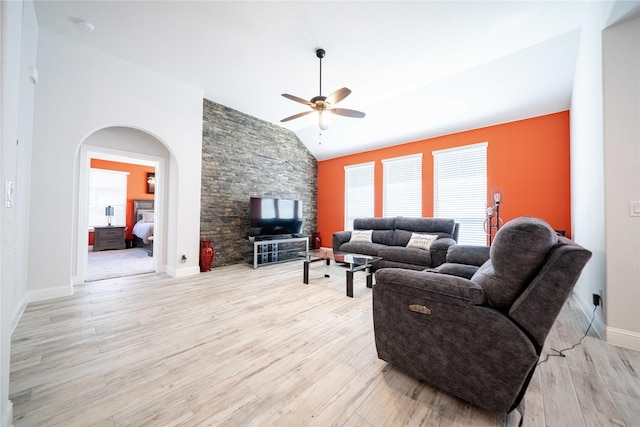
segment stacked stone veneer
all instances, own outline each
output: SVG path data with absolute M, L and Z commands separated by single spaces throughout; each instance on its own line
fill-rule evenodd
M 248 240 L 249 220 L 249 197 L 265 197 L 302 200 L 304 221 L 303 233 L 310 234 L 317 229 L 317 161 L 293 132 L 283 128 L 205 99 L 203 111 L 203 131 L 200 238 L 210 238 L 215 252 L 213 267 L 253 261 L 253 244 Z

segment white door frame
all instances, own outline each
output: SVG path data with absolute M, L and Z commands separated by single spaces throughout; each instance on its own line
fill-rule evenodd
M 153 247 L 153 267 L 155 272 L 165 272 L 165 266 L 161 261 L 165 259 L 165 247 L 164 243 L 165 237 L 162 232 L 164 220 L 166 216 L 164 211 L 165 201 L 165 159 L 161 157 L 103 147 L 91 146 L 83 144 L 80 149 L 78 189 L 77 226 L 77 244 L 76 271 L 74 285 L 85 284 L 88 261 L 88 213 L 89 173 L 92 158 L 96 158 L 127 163 L 147 165 L 155 167 L 156 182 L 154 195 L 155 219 Z

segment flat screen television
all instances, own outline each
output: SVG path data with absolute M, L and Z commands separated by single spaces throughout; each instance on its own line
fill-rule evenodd
M 301 233 L 303 224 L 302 209 L 302 201 L 298 200 L 250 197 L 250 236 L 282 235 L 287 234 L 292 235 Z

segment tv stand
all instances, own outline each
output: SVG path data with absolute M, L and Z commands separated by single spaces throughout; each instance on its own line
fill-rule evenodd
M 260 241 L 281 240 L 288 239 L 296 237 L 303 237 L 302 235 L 298 234 L 293 235 L 291 234 L 278 234 L 274 235 L 262 235 L 258 236 L 250 237 L 250 240 Z
M 252 239 L 254 248 L 253 259 L 253 264 L 254 268 L 263 265 L 294 260 L 300 258 L 299 254 L 302 252 L 308 254 L 309 248 L 309 237 L 296 237 L 277 235 L 275 236 L 260 236 L 266 238 L 265 240 L 256 238 Z

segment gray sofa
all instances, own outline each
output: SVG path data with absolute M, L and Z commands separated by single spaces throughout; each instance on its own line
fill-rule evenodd
M 375 340 L 378 357 L 413 376 L 474 404 L 491 410 L 507 412 L 517 407 L 523 413 L 523 397 L 536 367 L 547 335 L 585 265 L 591 257 L 591 252 L 564 237 L 560 237 L 542 220 L 523 217 L 510 221 L 499 230 L 489 251 L 490 259 L 477 269 L 470 279 L 449 274 L 401 269 L 381 269 L 376 272 L 376 283 L 373 287 L 373 315 Z M 473 260 L 477 253 L 466 260 Z
M 352 231 L 343 231 L 334 233 L 332 243 L 334 252 L 345 252 L 383 257 L 382 260 L 374 264 L 373 270 L 386 267 L 404 268 L 416 270 L 420 270 L 439 266 L 445 262 L 448 248 L 456 244 L 458 236 L 458 225 L 453 219 L 433 218 L 422 218 L 393 217 L 389 218 L 359 218 L 354 220 L 354 230 L 372 230 L 371 242 L 351 241 Z M 413 233 L 432 235 L 437 235 L 438 239 L 430 245 L 429 250 L 407 247 Z

